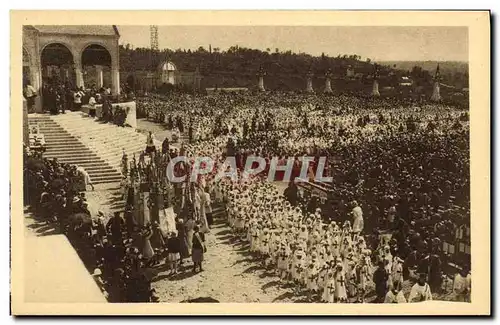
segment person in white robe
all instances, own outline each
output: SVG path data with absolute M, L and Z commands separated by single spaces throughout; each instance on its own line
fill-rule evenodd
M 356 272 L 355 263 L 352 259 L 347 264 L 346 272 L 347 284 L 347 293 L 348 297 L 353 298 L 351 297 L 356 297 L 357 293 L 358 284 L 357 279 L 358 281 Z
M 384 303 L 407 303 L 407 302 L 406 298 L 405 298 L 402 290 L 396 289 L 396 286 L 393 286 L 387 293 L 384 300 Z
M 88 173 L 84 168 L 80 166 L 75 166 L 77 167 L 76 170 L 81 174 L 84 179 L 86 189 L 89 184 L 94 192 L 94 190 L 95 190 L 89 174 Z
M 330 269 L 327 274 L 327 279 L 326 284 L 324 288 L 322 299 L 324 302 L 329 303 L 334 303 L 336 294 L 335 295 L 336 285 L 336 280 L 334 276 L 334 270 Z
M 254 224 L 251 229 L 250 234 L 251 232 L 251 237 L 252 239 L 250 243 L 250 250 L 251 252 L 256 253 L 259 251 L 259 245 L 260 231 L 258 227 L 258 224 Z
M 356 201 L 353 201 L 352 204 L 353 208 L 351 212 L 353 220 L 353 225 L 352 229 L 354 233 L 358 233 L 358 234 L 362 232 L 364 227 L 363 213 L 361 208 Z
M 365 296 L 368 282 L 370 281 L 370 274 L 368 266 L 366 260 L 370 258 L 368 257 L 362 256 L 358 265 L 356 268 L 356 272 L 357 278 L 358 288 L 357 292 L 358 296 L 358 302 L 365 302 Z
M 403 276 L 403 265 L 402 267 L 403 260 L 397 256 L 395 256 L 393 260 L 390 276 L 391 279 L 393 283 L 401 283 L 401 285 L 404 281 Z
M 282 282 L 286 280 L 287 276 L 288 260 L 288 255 L 287 248 L 285 243 L 282 243 L 278 251 L 278 257 L 277 266 L 279 274 L 279 276 L 282 281 Z
M 426 274 L 420 274 L 419 277 L 418 281 L 415 283 L 411 289 L 410 294 L 408 300 L 408 302 L 412 303 L 417 302 L 428 301 L 433 300 L 429 284 L 426 281 Z
M 264 228 L 260 236 L 259 241 L 259 248 L 262 260 L 263 265 L 269 254 L 269 243 L 270 241 L 269 230 L 266 226 L 266 228 Z
M 335 282 L 335 301 L 338 303 L 343 303 L 347 302 L 347 292 L 346 287 L 347 281 L 345 271 L 341 262 L 337 263 L 335 272 L 334 276 Z
M 306 287 L 308 291 L 308 297 L 309 301 L 311 301 L 313 296 L 318 290 L 318 270 L 316 264 L 312 261 L 307 267 L 305 271 Z
M 298 247 L 296 253 L 295 251 L 294 258 L 292 268 L 292 277 L 296 285 L 295 290 L 296 294 L 299 290 L 300 292 L 300 287 L 303 283 L 303 278 L 305 263 L 305 254 L 302 248 L 303 247 Z
M 470 282 L 471 274 L 467 272 L 461 271 L 455 275 L 453 283 L 453 292 L 455 296 L 455 301 L 466 302 L 470 302 L 470 294 L 471 284 Z

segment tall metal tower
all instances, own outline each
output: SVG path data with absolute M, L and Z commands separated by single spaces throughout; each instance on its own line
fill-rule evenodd
M 159 49 L 158 40 L 158 26 L 156 25 L 151 25 L 150 28 L 150 45 L 152 50 L 157 50 Z

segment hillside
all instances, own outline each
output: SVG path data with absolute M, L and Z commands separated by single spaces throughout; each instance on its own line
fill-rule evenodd
M 266 72 L 266 88 L 271 89 L 282 89 L 297 90 L 305 88 L 307 72 L 311 69 L 315 76 L 315 82 L 324 83 L 324 74 L 329 69 L 333 72 L 333 79 L 339 79 L 345 77 L 347 66 L 353 66 L 356 72 L 366 75 L 373 74 L 374 66 L 370 61 L 361 61 L 358 55 L 340 55 L 336 57 L 329 57 L 325 55 L 316 57 L 303 53 L 294 53 L 290 51 L 281 52 L 277 51 L 267 51 L 238 47 L 232 47 L 225 51 L 215 48 L 211 51 L 200 47 L 197 51 L 185 50 L 174 50 L 153 51 L 147 48 L 132 49 L 126 46 L 120 46 L 120 66 L 122 70 L 153 70 L 163 61 L 168 59 L 174 63 L 179 71 L 192 71 L 199 69 L 200 73 L 204 76 L 203 81 L 205 87 L 251 87 L 255 85 L 259 68 L 262 67 Z
M 342 91 L 369 92 L 375 66 L 369 59 L 363 60 L 356 54 L 331 57 L 326 55 L 314 56 L 304 53 L 266 49 L 266 51 L 235 46 L 223 51 L 219 48 L 207 49 L 201 47 L 195 51 L 178 49 L 170 50 L 154 51 L 148 48 L 139 48 L 133 49 L 128 45 L 120 45 L 120 66 L 122 70 L 129 71 L 137 70 L 148 71 L 155 70 L 163 61 L 168 60 L 173 62 L 178 70 L 191 72 L 197 69 L 203 77 L 201 88 L 224 87 L 245 87 L 252 88 L 256 87 L 257 76 L 260 66 L 266 71 L 265 84 L 267 90 L 304 90 L 306 83 L 306 74 L 310 70 L 314 73 L 313 84 L 315 89 L 320 90 L 324 88 L 325 72 L 329 69 L 332 73 L 332 88 L 336 91 Z M 412 79 L 415 87 L 422 87 L 426 90 L 430 90 L 432 86 L 432 77 L 438 62 L 432 61 L 419 62 L 403 61 L 396 62 L 380 62 L 380 87 L 390 86 L 397 87 L 399 78 L 408 74 Z M 440 62 L 441 73 L 445 84 L 460 89 L 468 87 L 468 64 L 460 62 Z M 360 77 L 358 80 L 345 81 L 346 71 L 350 65 Z
M 438 63 L 440 67 L 440 72 L 443 79 L 443 83 L 449 84 L 458 88 L 468 88 L 468 76 L 469 66 L 467 62 L 449 61 L 381 61 L 380 64 L 394 68 L 398 70 L 411 71 L 416 66 L 420 67 L 424 70 L 429 71 L 430 75 L 434 75 Z

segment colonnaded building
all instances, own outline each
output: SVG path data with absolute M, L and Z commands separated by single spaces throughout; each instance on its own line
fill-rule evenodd
M 42 87 L 46 84 L 56 82 L 68 84 L 79 88 L 93 85 L 98 88 L 103 87 L 110 87 L 113 95 L 118 95 L 120 91 L 119 43 L 120 35 L 115 25 L 90 25 L 84 26 L 56 25 L 24 25 L 23 30 L 23 81 L 32 85 L 38 93 L 42 94 Z M 35 105 L 37 111 L 41 111 L 41 99 L 39 95 Z
M 199 90 L 201 77 L 198 70 L 190 72 L 179 71 L 174 63 L 165 58 L 156 68 L 149 71 L 120 71 L 119 56 L 119 40 L 120 36 L 118 28 L 114 25 L 24 25 L 23 30 L 23 82 L 31 84 L 40 96 L 36 98 L 35 109 L 37 113 L 41 111 L 43 93 L 43 87 L 54 83 L 63 83 L 72 87 L 85 88 L 94 87 L 98 89 L 102 87 L 110 88 L 113 95 L 120 95 L 120 84 L 127 84 L 133 88 L 149 91 L 164 84 L 181 85 L 188 85 Z

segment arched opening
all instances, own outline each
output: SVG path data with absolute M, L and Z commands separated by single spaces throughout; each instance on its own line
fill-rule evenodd
M 175 85 L 176 83 L 175 72 L 176 74 L 176 67 L 173 63 L 169 61 L 164 61 L 160 66 L 160 78 L 159 83 L 160 85 L 167 84 Z
M 22 62 L 23 66 L 22 67 L 22 72 L 23 80 L 22 78 L 23 84 L 23 89 L 27 84 L 31 84 L 31 77 L 30 72 L 31 74 L 30 67 L 30 62 L 31 62 L 29 54 L 25 48 L 23 46 L 22 51 L 23 49 L 22 58 Z
M 84 83 L 87 88 L 94 88 L 97 90 L 104 86 L 106 88 L 111 87 L 111 64 L 112 62 L 111 55 L 105 47 L 95 44 L 91 44 L 84 49 L 82 53 L 82 67 Z
M 75 77 L 73 56 L 70 50 L 62 44 L 58 43 L 53 43 L 46 46 L 42 51 L 41 57 L 42 75 L 43 87 L 53 87 L 64 84 L 72 88 L 74 87 L 76 78 Z

